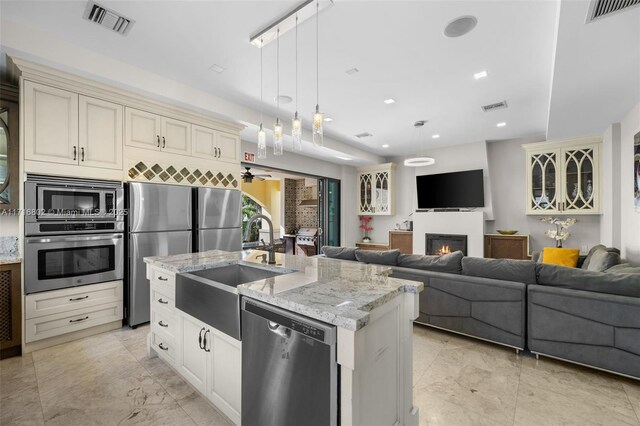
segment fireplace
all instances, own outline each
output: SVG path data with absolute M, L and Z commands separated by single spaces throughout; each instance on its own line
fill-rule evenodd
M 467 235 L 449 234 L 435 234 L 425 233 L 425 239 L 426 243 L 425 248 L 425 254 L 430 255 L 439 255 L 451 253 L 457 251 L 462 251 L 465 256 L 467 255 Z

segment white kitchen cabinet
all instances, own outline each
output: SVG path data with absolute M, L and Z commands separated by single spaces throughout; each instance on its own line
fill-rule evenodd
M 78 164 L 79 153 L 78 140 L 78 94 L 72 92 L 25 80 L 23 85 L 24 101 L 23 111 L 24 129 L 24 154 L 25 160 L 43 161 L 62 164 Z
M 395 215 L 395 171 L 396 167 L 395 163 L 386 163 L 378 165 L 358 168 L 357 188 L 358 198 L 358 215 Z
M 522 145 L 526 152 L 527 193 L 526 202 L 526 211 L 528 215 L 551 214 L 600 214 L 600 178 L 599 161 L 601 142 L 601 137 L 585 138 L 528 144 Z
M 180 332 L 180 339 L 178 347 L 179 354 L 178 359 L 179 364 L 178 368 L 181 375 L 199 391 L 205 393 L 207 382 L 207 372 L 209 353 L 210 349 L 206 349 L 203 344 L 205 339 L 204 335 L 209 327 L 205 324 L 184 313 L 179 312 Z
M 210 351 L 208 360 L 206 396 L 228 416 L 239 423 L 241 410 L 241 373 L 242 361 L 241 342 L 213 328 L 207 327 L 206 344 Z
M 126 133 L 125 144 L 134 147 L 179 154 L 190 155 L 191 151 L 191 124 L 186 122 L 131 108 L 126 108 L 126 114 L 125 123 Z
M 238 163 L 240 156 L 240 139 L 237 135 L 221 132 L 201 126 L 192 125 L 192 138 L 193 148 L 192 155 L 198 157 L 207 157 L 230 163 Z
M 123 106 L 115 103 L 80 95 L 79 100 L 79 147 L 80 151 L 78 155 L 79 164 L 83 166 L 116 169 L 122 170 L 123 142 Z

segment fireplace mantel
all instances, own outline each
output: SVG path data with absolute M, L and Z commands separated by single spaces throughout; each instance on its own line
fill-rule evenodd
M 484 212 L 480 211 L 474 211 L 472 212 L 415 212 L 413 215 L 414 222 L 413 243 L 413 252 L 417 254 L 425 254 L 425 234 L 429 233 L 434 234 L 438 233 L 445 234 L 456 234 L 467 235 L 467 248 L 468 256 L 479 257 L 484 257 L 484 229 L 485 223 Z

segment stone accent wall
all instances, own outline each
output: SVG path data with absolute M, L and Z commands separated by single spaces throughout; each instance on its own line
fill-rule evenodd
M 313 191 L 311 187 L 305 187 L 305 179 L 285 179 L 284 188 L 284 195 L 285 219 L 284 223 L 286 233 L 292 232 L 294 228 L 307 227 L 318 227 L 318 211 L 317 207 L 301 207 L 299 203 L 306 199 L 311 198 Z

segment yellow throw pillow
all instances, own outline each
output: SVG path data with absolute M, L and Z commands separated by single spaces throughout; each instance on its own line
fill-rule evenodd
M 564 248 L 544 247 L 543 250 L 542 259 L 542 263 L 570 267 L 577 267 L 579 257 L 580 249 L 576 248 Z

